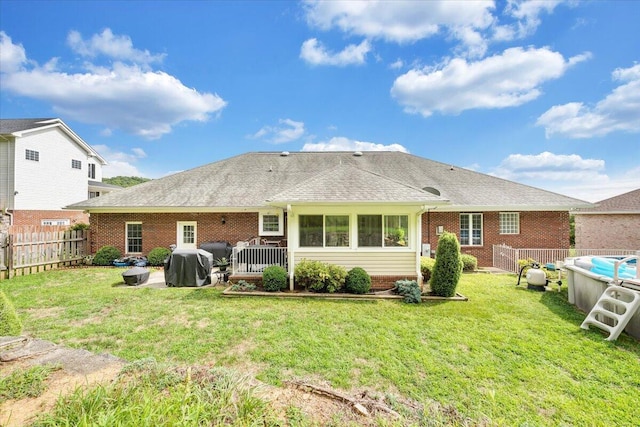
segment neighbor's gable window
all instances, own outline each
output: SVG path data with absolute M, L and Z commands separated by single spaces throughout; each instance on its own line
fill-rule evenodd
M 281 213 L 276 214 L 270 213 L 261 213 L 259 218 L 260 236 L 279 236 L 283 235 L 283 214 Z
M 37 151 L 26 149 L 25 154 L 25 158 L 26 160 L 39 161 L 39 152 Z
M 79 160 L 72 159 L 71 167 L 75 169 L 81 169 L 81 161 Z
M 499 234 L 519 234 L 519 212 L 501 212 L 499 216 Z
M 93 179 L 95 179 L 96 173 L 95 167 L 96 165 L 92 163 L 89 163 L 88 166 L 88 178 Z
M 142 222 L 127 222 L 126 225 L 126 253 L 142 253 Z
M 483 243 L 482 234 L 482 214 L 476 213 L 464 213 L 460 215 L 460 245 L 471 246 L 481 246 Z

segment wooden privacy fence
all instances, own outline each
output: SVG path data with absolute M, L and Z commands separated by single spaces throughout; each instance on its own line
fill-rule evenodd
M 89 230 L 71 230 L 67 228 L 46 226 L 38 227 L 11 227 L 8 233 L 0 233 L 0 279 L 7 279 L 17 275 L 25 275 L 62 266 L 78 264 L 90 253 L 90 246 L 88 240 Z
M 557 261 L 564 261 L 564 258 L 589 255 L 634 255 L 637 251 L 624 249 L 532 249 L 528 248 L 522 249 L 513 248 L 506 245 L 493 245 L 493 267 L 514 273 L 518 273 L 520 268 L 518 260 L 526 260 L 531 259 L 538 262 L 543 266 L 549 263 L 554 263 Z

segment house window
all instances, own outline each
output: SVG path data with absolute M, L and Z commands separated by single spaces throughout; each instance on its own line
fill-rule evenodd
M 88 198 L 92 198 L 99 197 L 100 196 L 100 192 L 98 192 L 90 191 L 88 195 L 90 197 Z
M 460 244 L 468 246 L 480 246 L 483 244 L 482 239 L 482 214 L 476 213 L 464 213 L 460 215 Z
M 25 154 L 25 158 L 26 160 L 39 161 L 39 152 L 37 151 L 26 149 Z
M 88 178 L 93 179 L 95 179 L 96 173 L 95 168 L 95 164 L 91 163 L 89 163 L 88 166 Z
M 71 164 L 72 168 L 77 169 L 81 169 L 82 165 L 80 160 L 78 160 L 72 159 Z
M 519 212 L 501 212 L 499 216 L 499 234 L 519 234 Z
M 358 247 L 382 247 L 382 215 L 358 215 Z
M 325 239 L 325 247 L 349 247 L 349 216 L 345 215 L 327 215 L 325 218 L 325 225 L 324 229 Z
M 384 247 L 404 246 L 408 246 L 407 242 L 408 236 L 408 217 L 405 215 L 388 215 L 384 217 L 384 234 L 385 238 L 384 243 Z
M 259 228 L 261 236 L 279 236 L 283 235 L 283 215 L 276 213 L 277 214 L 269 213 L 261 213 L 259 217 Z
M 323 215 L 299 215 L 299 231 L 300 247 L 323 247 Z
M 142 223 L 138 222 L 127 222 L 126 225 L 126 243 L 127 253 L 142 253 Z
M 41 221 L 41 225 L 46 226 L 66 226 L 70 225 L 70 219 L 44 219 L 42 220 Z

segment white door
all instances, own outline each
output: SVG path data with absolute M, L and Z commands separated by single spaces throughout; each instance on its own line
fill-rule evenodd
M 177 222 L 177 249 L 196 249 L 197 235 L 197 222 L 193 221 L 186 222 Z

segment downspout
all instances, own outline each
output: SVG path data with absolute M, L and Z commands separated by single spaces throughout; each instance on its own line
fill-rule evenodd
M 292 208 L 290 204 L 287 204 L 287 254 L 288 262 L 290 291 L 294 291 L 294 273 L 295 265 L 294 258 L 295 260 L 294 252 L 290 248 L 291 242 L 291 238 L 292 234 L 290 229 L 292 220 L 294 216 L 292 212 Z
M 437 209 L 437 206 L 431 207 L 426 206 L 428 205 L 423 205 L 417 212 L 418 228 L 419 232 L 418 247 L 416 251 L 416 275 L 418 279 L 418 284 L 422 290 L 423 286 L 423 279 L 421 270 L 420 266 L 421 262 L 422 238 L 422 215 L 427 212 L 427 228 L 428 242 L 430 242 L 430 220 L 429 216 L 430 210 L 434 210 Z

